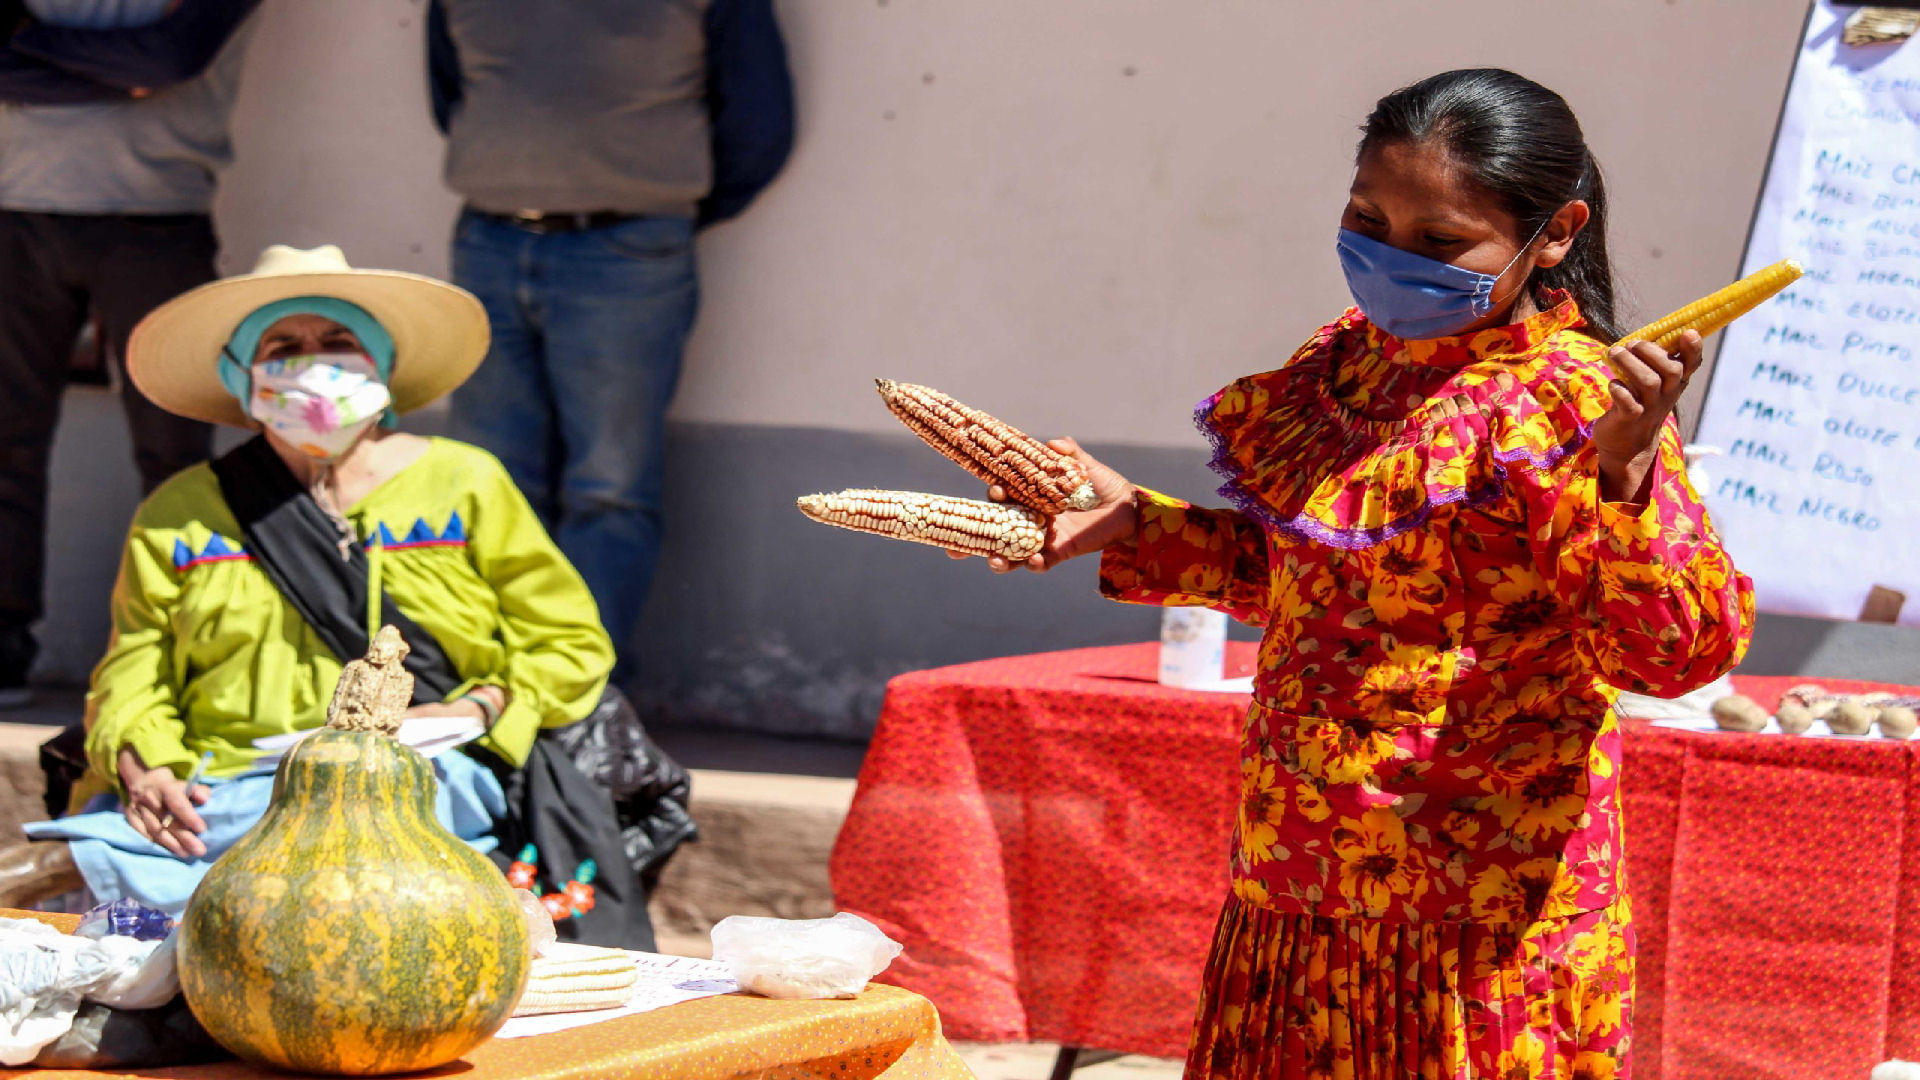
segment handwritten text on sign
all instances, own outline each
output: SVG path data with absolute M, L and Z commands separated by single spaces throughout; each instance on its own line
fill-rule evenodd
M 1763 610 L 1853 619 L 1873 584 L 1887 585 L 1920 600 L 1920 425 L 1920 124 L 1920 41 L 1853 48 L 1839 39 L 1847 9 L 1819 0 L 1797 63 L 1742 274 L 1791 256 L 1807 266 L 1805 278 L 1728 329 L 1696 440 L 1723 448 L 1727 457 L 1710 463 L 1709 504 L 1739 568 L 1753 576 Z M 1920 603 L 1908 603 L 1901 621 L 1920 623 Z

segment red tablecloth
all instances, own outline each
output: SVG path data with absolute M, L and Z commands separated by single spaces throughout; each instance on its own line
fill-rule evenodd
M 933 1000 L 955 1038 L 1046 1041 L 1166 1056 L 1182 1055 L 1214 918 L 1224 895 L 1244 696 L 1166 690 L 1155 682 L 1153 644 L 1011 658 L 904 675 L 892 683 L 831 868 L 839 906 L 871 917 L 908 946 L 886 977 Z M 1920 823 L 1920 744 L 1683 732 L 1633 723 L 1627 732 L 1624 783 L 1629 872 L 1640 948 L 1634 1067 L 1641 1080 L 1861 1077 L 1885 1058 L 1920 1056 L 1920 849 L 1908 839 Z M 1816 680 L 1837 691 L 1896 689 L 1836 680 L 1740 679 L 1740 689 L 1770 705 L 1789 683 Z M 1234 647 L 1229 664 L 1247 673 L 1251 647 Z

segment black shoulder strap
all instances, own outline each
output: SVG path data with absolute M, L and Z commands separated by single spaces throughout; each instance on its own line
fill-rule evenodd
M 284 596 L 343 664 L 364 656 L 369 645 L 364 621 L 369 583 L 368 561 L 359 543 L 348 544 L 343 558 L 337 529 L 264 438 L 258 435 L 211 463 L 227 503 L 241 526 L 247 551 Z M 435 638 L 397 608 L 390 596 L 381 596 L 382 621 L 397 628 L 411 649 L 404 666 L 415 676 L 414 703 L 439 702 L 463 681 Z

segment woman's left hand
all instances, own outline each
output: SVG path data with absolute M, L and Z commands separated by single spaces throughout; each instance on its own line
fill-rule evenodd
M 476 703 L 462 698 L 450 702 L 421 704 L 409 707 L 403 715 L 403 719 L 425 718 L 459 716 L 485 720 L 485 711 Z
M 485 726 L 490 728 L 492 719 L 481 705 L 464 696 L 449 702 L 423 704 L 410 707 L 403 715 L 403 719 L 455 716 L 477 719 Z M 506 705 L 506 694 L 501 688 L 492 686 L 481 686 L 473 689 L 470 694 L 486 696 L 495 706 L 494 717 Z
M 1592 439 L 1599 456 L 1601 496 L 1606 502 L 1645 503 L 1657 460 L 1662 429 L 1703 358 L 1702 336 L 1691 329 L 1682 335 L 1677 352 L 1669 353 L 1647 341 L 1612 349 L 1607 357 L 1616 377 L 1610 384 L 1612 407 L 1594 425 Z

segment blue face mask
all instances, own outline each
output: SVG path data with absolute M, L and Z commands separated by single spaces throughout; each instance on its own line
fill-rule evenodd
M 1337 240 L 1338 253 L 1352 297 L 1367 319 L 1390 335 L 1407 341 L 1453 336 L 1491 312 L 1496 304 L 1492 293 L 1498 281 L 1531 246 L 1531 237 L 1500 274 L 1488 275 L 1410 253 L 1342 227 Z

